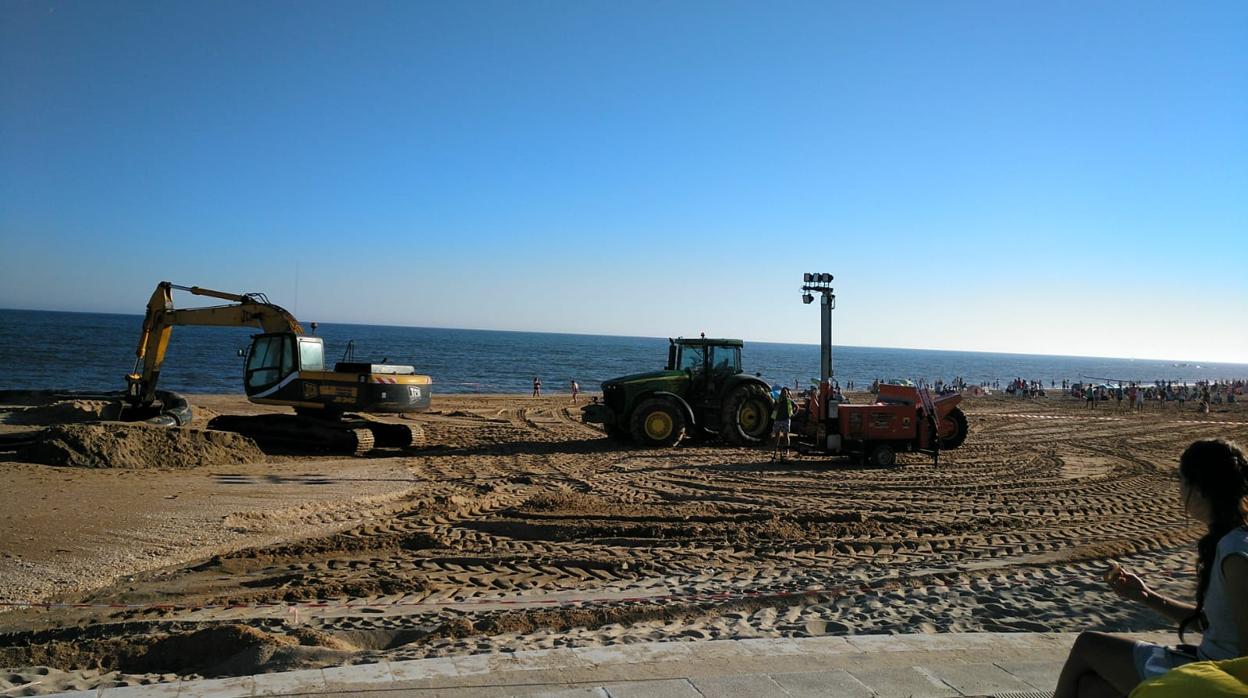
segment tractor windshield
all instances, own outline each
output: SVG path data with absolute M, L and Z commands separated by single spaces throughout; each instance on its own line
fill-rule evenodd
M 740 347 L 734 346 L 713 346 L 711 349 L 711 364 L 715 373 L 734 374 L 740 372 Z
M 703 347 L 690 345 L 681 346 L 679 370 L 689 370 L 695 373 L 702 371 L 704 366 L 704 352 Z

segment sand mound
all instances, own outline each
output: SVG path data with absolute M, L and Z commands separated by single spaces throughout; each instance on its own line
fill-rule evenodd
M 121 669 L 129 673 L 165 672 L 213 674 L 222 673 L 215 670 L 223 664 L 233 663 L 253 666 L 262 664 L 272 657 L 277 648 L 298 645 L 295 639 L 273 635 L 245 625 L 229 624 L 202 629 L 188 634 L 172 635 L 154 642 L 140 653 L 123 659 Z
M 162 427 L 140 424 L 104 423 L 53 426 L 40 432 L 34 442 L 19 451 L 19 457 L 30 461 L 55 465 L 101 468 L 185 468 L 207 465 L 236 464 L 263 461 L 265 456 L 251 439 L 237 434 L 200 429 Z
M 121 414 L 121 403 L 117 401 L 95 400 L 60 400 L 49 404 L 32 406 L 7 412 L 6 421 L 13 424 L 48 425 L 99 421 L 106 418 L 115 418 Z
M 145 634 L 127 626 L 117 626 L 118 635 L 99 637 L 74 636 L 81 631 L 66 629 L 42 633 L 17 634 L 0 638 L 0 661 L 9 666 L 47 666 L 63 671 L 78 669 L 118 670 L 132 674 L 168 674 L 214 676 L 231 676 L 342 664 L 355 650 L 350 643 L 323 632 L 311 629 L 299 629 L 289 635 L 271 633 L 243 624 L 221 624 L 186 632 L 167 634 Z

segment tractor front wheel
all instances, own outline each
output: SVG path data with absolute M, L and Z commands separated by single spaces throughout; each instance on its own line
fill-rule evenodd
M 669 400 L 661 398 L 653 398 L 643 402 L 634 410 L 631 420 L 631 432 L 635 441 L 648 447 L 674 447 L 685 433 L 686 421 L 681 409 Z
M 736 445 L 755 444 L 763 442 L 770 433 L 772 402 L 769 395 L 761 386 L 754 384 L 747 384 L 739 387 L 728 396 L 721 409 L 721 438 L 727 443 Z
M 881 443 L 873 446 L 868 452 L 868 462 L 872 465 L 879 467 L 888 467 L 894 465 L 896 461 L 896 454 L 895 449 L 889 444 L 885 443 Z

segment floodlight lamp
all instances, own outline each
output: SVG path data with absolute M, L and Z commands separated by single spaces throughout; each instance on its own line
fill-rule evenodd
M 803 276 L 803 281 L 804 283 L 808 283 L 812 282 L 813 278 L 812 280 L 813 274 L 811 273 L 804 273 Z
M 808 304 L 812 303 L 814 298 L 812 294 L 806 292 L 802 297 L 802 299 L 804 304 Z
M 829 273 L 821 274 L 821 281 L 825 283 L 830 283 L 833 279 L 833 275 Z

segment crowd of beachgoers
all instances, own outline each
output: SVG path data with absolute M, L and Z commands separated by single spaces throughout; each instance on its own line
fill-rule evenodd
M 1157 380 L 1150 384 L 1139 382 L 1098 382 L 1063 379 L 1060 383 L 1060 394 L 1084 400 L 1092 407 L 1104 402 L 1114 402 L 1117 406 L 1144 410 L 1148 404 L 1158 404 L 1164 407 L 1172 405 L 1182 409 L 1190 401 L 1203 411 L 1211 406 L 1234 403 L 1243 399 L 1248 385 L 1248 379 L 1201 381 L 1188 382 L 1184 381 Z M 1004 390 L 999 380 L 971 387 L 978 393 L 998 390 L 1008 395 L 1032 397 L 1046 396 L 1045 383 L 1041 380 L 1028 380 L 1020 377 L 1006 382 Z M 967 390 L 965 384 L 956 380 L 948 385 L 937 381 L 932 387 L 938 391 Z M 1048 389 L 1057 390 L 1058 382 L 1051 379 Z
M 1123 381 L 1098 381 L 1093 380 L 1049 379 L 1047 386 L 1045 380 L 1017 377 L 1004 381 L 999 379 L 971 384 L 960 376 L 950 380 L 918 381 L 917 387 L 928 389 L 940 394 L 956 392 L 969 392 L 979 395 L 996 393 L 1024 397 L 1046 397 L 1049 392 L 1085 400 L 1092 406 L 1109 401 L 1134 409 L 1143 409 L 1149 404 L 1174 405 L 1182 409 L 1189 400 L 1201 410 L 1213 405 L 1232 404 L 1243 399 L 1248 386 L 1248 379 L 1201 381 L 1156 380 L 1151 383 Z M 896 381 L 877 379 L 870 384 L 871 393 L 877 392 L 880 384 Z

